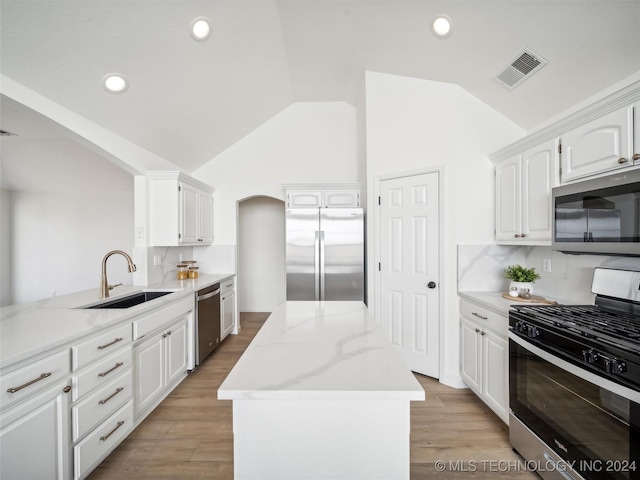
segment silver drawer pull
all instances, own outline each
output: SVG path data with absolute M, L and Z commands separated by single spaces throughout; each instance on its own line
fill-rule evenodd
M 123 391 L 123 389 L 122 387 L 118 387 L 115 392 L 107 398 L 98 402 L 100 405 L 104 405 L 105 404 L 116 395 L 122 391 Z
M 115 364 L 115 366 L 108 370 L 102 373 L 99 373 L 98 376 L 100 377 L 104 377 L 118 368 L 124 365 L 124 363 L 120 362 L 119 362 Z
M 113 345 L 123 340 L 123 338 L 119 337 L 114 340 L 114 341 L 104 345 L 98 346 L 97 349 L 101 350 Z
M 124 421 L 119 421 L 114 429 L 105 436 L 101 436 L 100 439 L 100 441 L 105 441 L 119 428 L 124 424 Z
M 473 315 L 481 319 L 486 320 L 489 318 L 484 316 L 483 316 L 475 312 L 472 312 L 472 316 Z
M 42 373 L 39 377 L 28 382 L 20 386 L 7 389 L 8 394 L 9 393 L 14 393 L 41 380 L 48 377 L 52 375 L 51 371 L 48 373 Z
M 226 288 L 234 286 L 232 285 L 234 284 L 229 284 L 225 286 Z

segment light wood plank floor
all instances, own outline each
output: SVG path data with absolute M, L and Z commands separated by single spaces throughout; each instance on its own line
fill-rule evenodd
M 242 313 L 241 317 L 242 333 L 229 336 L 200 367 L 193 371 L 129 436 L 90 476 L 88 480 L 119 479 L 204 479 L 233 480 L 233 446 L 231 401 L 217 401 L 217 389 L 264 322 L 268 314 Z M 411 402 L 411 480 L 476 478 L 531 479 L 538 478 L 534 473 L 519 470 L 499 461 L 516 463 L 521 459 L 511 450 L 508 439 L 508 428 L 470 391 L 447 387 L 428 377 L 416 375 L 426 392 L 426 402 Z M 445 461 L 445 472 L 436 471 L 437 460 Z

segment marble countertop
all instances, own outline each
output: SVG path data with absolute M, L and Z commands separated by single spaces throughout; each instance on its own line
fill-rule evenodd
M 109 299 L 99 300 L 99 288 L 97 288 L 22 304 L 8 306 L 0 309 L 0 368 L 4 369 L 11 365 L 34 356 L 65 345 L 88 334 L 120 323 L 194 293 L 198 290 L 230 277 L 235 274 L 201 274 L 198 279 L 181 280 L 173 279 L 157 284 L 145 286 L 126 285 L 117 287 L 111 291 Z M 84 309 L 84 307 L 130 295 L 144 290 L 169 290 L 173 293 L 127 309 Z
M 457 292 L 460 297 L 482 306 L 500 315 L 507 317 L 510 309 L 511 305 L 532 305 L 537 303 L 522 302 L 517 300 L 506 299 L 502 297 L 502 292 Z M 558 302 L 560 304 L 566 304 L 570 303 L 560 299 L 544 296 L 546 300 Z
M 296 302 L 288 301 L 279 305 L 272 313 L 218 390 L 218 398 L 230 400 L 247 399 L 366 399 L 389 400 L 425 400 L 424 390 L 381 331 L 363 303 L 342 301 L 324 302 Z

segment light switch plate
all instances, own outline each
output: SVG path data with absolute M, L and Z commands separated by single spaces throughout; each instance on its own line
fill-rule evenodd
M 551 259 L 543 259 L 543 271 L 546 272 L 551 272 Z
M 159 255 L 154 255 L 154 266 L 158 266 L 161 265 L 161 256 Z

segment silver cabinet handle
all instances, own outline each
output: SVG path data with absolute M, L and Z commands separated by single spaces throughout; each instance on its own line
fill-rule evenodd
M 478 333 L 480 332 L 480 329 L 476 328 L 475 327 L 475 332 Z
M 484 316 L 483 316 L 475 312 L 472 312 L 472 316 L 473 315 L 481 319 L 486 320 L 489 318 Z
M 632 158 L 633 158 L 634 162 L 636 160 L 639 160 L 640 158 L 640 153 L 635 153 L 637 154 L 634 154 Z
M 119 428 L 124 424 L 124 421 L 119 421 L 114 429 L 105 436 L 101 436 L 100 439 L 100 441 L 105 441 Z
M 618 164 L 622 164 L 627 163 L 627 159 L 623 157 L 620 157 L 617 162 Z
M 115 392 L 111 395 L 105 399 L 98 402 L 100 405 L 104 405 L 105 404 L 124 389 L 123 387 L 118 387 Z
M 115 366 L 108 370 L 104 372 L 98 374 L 99 377 L 104 377 L 113 371 L 120 367 L 124 365 L 124 363 L 120 362 L 119 362 L 115 364 Z
M 233 285 L 233 283 L 232 283 L 230 284 L 229 284 L 225 286 L 226 288 L 234 286 Z
M 39 381 L 52 375 L 52 374 L 53 373 L 49 372 L 47 373 L 43 373 L 38 377 L 24 384 L 17 387 L 14 387 L 7 389 L 8 394 L 9 393 L 14 393 Z
M 104 349 L 117 343 L 123 340 L 123 338 L 119 337 L 115 339 L 113 339 L 115 340 L 107 344 L 98 346 L 97 349 L 100 350 Z
M 483 330 L 480 332 L 483 337 L 485 335 L 485 331 Z

